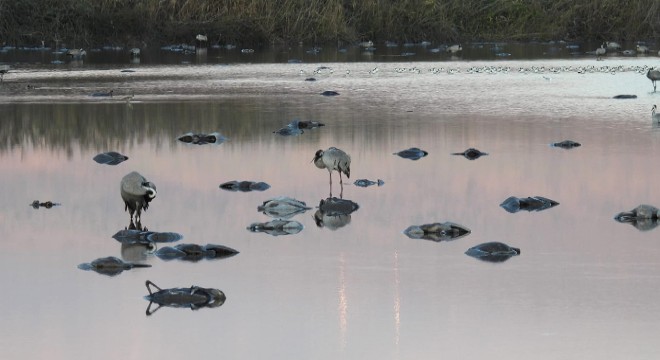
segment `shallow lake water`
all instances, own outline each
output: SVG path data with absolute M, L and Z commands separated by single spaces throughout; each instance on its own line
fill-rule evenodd
M 323 63 L 330 68 L 315 72 L 320 64 L 144 65 L 127 74 L 121 66 L 64 70 L 40 68 L 13 69 L 0 87 L 0 158 L 2 170 L 0 281 L 4 287 L 0 346 L 7 358 L 78 359 L 217 357 L 255 359 L 476 359 L 549 359 L 658 358 L 660 325 L 660 246 L 658 229 L 642 231 L 612 218 L 643 203 L 659 206 L 660 133 L 651 120 L 651 106 L 660 101 L 643 69 L 658 64 L 658 58 L 636 58 L 484 61 Z M 120 178 L 135 169 L 157 185 L 158 193 L 141 221 L 150 231 L 171 231 L 183 235 L 182 243 L 226 245 L 241 252 L 230 258 L 189 262 L 130 252 L 111 236 L 130 225 L 119 191 Z M 221 307 L 195 310 L 164 307 L 147 317 L 146 279 L 163 288 L 198 286 L 221 289 L 228 297 Z M 305 226 L 298 234 L 275 236 L 247 231 L 249 224 L 272 220 L 256 207 L 276 196 L 290 196 L 314 208 L 292 218 Z M 352 156 L 351 176 L 341 188 L 335 172 L 331 188 L 326 170 L 317 169 L 311 161 L 317 149 L 338 146 Z M 447 221 L 465 225 L 472 233 L 458 240 L 438 242 L 410 238 L 402 233 L 408 226 Z M 108 255 L 153 265 L 108 276 L 78 269 L 77 265 Z M 469 247 L 496 240 L 521 249 L 521 254 L 501 263 L 484 262 L 464 254 Z M 358 203 L 358 211 L 317 224 L 316 207 L 331 194 Z M 545 211 L 509 213 L 498 205 L 508 197 L 544 196 L 560 203 Z M 189 131 L 221 134 L 229 139 L 220 145 L 191 146 L 175 140 Z M 288 137 L 272 133 L 296 118 L 323 122 L 326 126 Z M 220 189 L 219 184 L 233 180 L 264 181 L 272 186 L 264 192 L 231 192 Z M 119 151 L 130 159 L 115 166 L 97 164 L 91 158 L 105 151 Z M 413 146 L 427 151 L 429 156 L 413 161 L 392 154 Z M 476 160 L 450 155 L 472 146 L 489 154 Z M 384 180 L 384 185 L 364 188 L 351 184 L 359 179 Z M 549 144 L 570 139 L 583 145 L 567 151 Z M 58 202 L 60 207 L 32 209 L 32 200 Z M 115 90 L 112 98 L 90 96 L 94 91 Z M 636 94 L 637 99 L 612 99 L 618 94 Z M 340 96 L 321 97 L 324 90 L 338 91 Z

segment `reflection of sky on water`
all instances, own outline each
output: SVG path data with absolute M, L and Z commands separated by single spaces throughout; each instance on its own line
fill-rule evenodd
M 48 104 L 3 104 L 0 132 L 6 143 L 0 149 L 3 168 L 0 231 L 5 234 L 0 262 L 0 281 L 12 291 L 1 300 L 5 330 L 1 334 L 10 357 L 74 358 L 101 353 L 103 358 L 201 356 L 222 351 L 229 357 L 262 358 L 428 358 L 441 353 L 452 358 L 648 358 L 657 352 L 654 343 L 660 309 L 656 304 L 658 246 L 653 231 L 642 232 L 613 220 L 615 214 L 643 203 L 660 205 L 655 186 L 658 140 L 647 113 L 655 99 L 642 75 L 564 75 L 568 85 L 526 83 L 532 76 L 456 75 L 469 85 L 451 83 L 448 76 L 413 81 L 412 75 L 382 77 L 375 88 L 346 87 L 351 95 L 329 99 L 303 95 L 213 99 L 175 103 L 135 102 L 129 111 L 122 103 Z M 119 179 L 131 170 L 138 170 L 158 186 L 158 195 L 142 219 L 149 230 L 180 232 L 185 243 L 226 245 L 241 252 L 235 257 L 212 262 L 190 263 L 147 260 L 153 268 L 131 270 L 111 279 L 77 269 L 76 264 L 103 256 L 120 256 L 120 244 L 110 237 L 129 223 L 119 196 Z M 276 237 L 246 231 L 248 224 L 271 220 L 256 209 L 264 200 L 284 194 L 315 206 L 329 195 L 328 175 L 310 163 L 316 150 L 331 146 L 342 148 L 352 156 L 352 178 L 384 179 L 385 186 L 364 188 L 346 184 L 342 195 L 360 205 L 349 224 L 334 231 L 315 226 L 312 210 L 293 218 L 305 226 L 299 234 Z M 147 320 L 144 315 L 147 278 L 162 287 L 200 286 L 221 288 L 228 300 L 221 308 L 196 311 L 165 308 Z M 401 232 L 412 224 L 453 221 L 473 230 L 465 239 L 439 243 L 409 239 Z M 467 248 L 488 241 L 501 241 L 522 249 L 521 255 L 501 264 L 480 263 L 463 254 Z M 498 205 L 509 196 L 538 196 L 556 199 L 560 205 L 542 212 L 509 214 Z M 175 139 L 188 131 L 218 131 L 230 140 L 218 146 L 186 146 Z M 296 117 L 324 122 L 328 125 L 292 138 L 271 133 Z M 272 187 L 265 192 L 233 193 L 217 188 L 228 180 L 266 181 Z M 116 166 L 99 165 L 91 159 L 101 151 L 117 150 L 131 159 Z M 392 153 L 415 145 L 430 153 L 417 161 L 402 159 Z M 475 146 L 490 155 L 473 161 L 449 155 Z M 578 141 L 584 146 L 568 151 L 550 147 L 550 143 L 567 139 Z M 36 199 L 63 203 L 59 208 L 35 210 L 28 205 Z M 638 93 L 636 101 L 617 102 L 606 97 L 615 93 Z M 121 333 L 122 347 L 112 340 Z M 574 98 L 560 96 L 562 88 Z

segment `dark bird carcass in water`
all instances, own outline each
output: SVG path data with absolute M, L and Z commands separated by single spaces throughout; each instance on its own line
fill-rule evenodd
M 469 160 L 473 160 L 477 159 L 482 156 L 488 155 L 488 153 L 481 152 L 480 150 L 473 148 L 469 148 L 463 152 L 457 153 L 452 153 L 452 155 L 459 155 L 463 156 L 467 159 Z
M 146 310 L 146 315 L 151 315 L 163 306 L 177 308 L 189 308 L 192 310 L 197 310 L 204 307 L 213 308 L 221 306 L 227 300 L 225 295 L 220 289 L 204 288 L 196 286 L 192 286 L 189 288 L 178 288 L 162 289 L 147 279 L 146 286 L 149 292 L 144 298 L 150 302 Z M 154 303 L 158 305 L 152 312 L 151 307 Z M 157 291 L 153 292 L 150 286 L 153 286 Z
M 555 206 L 559 205 L 559 203 L 553 200 L 539 196 L 530 197 L 524 198 L 520 198 L 512 196 L 502 202 L 500 206 L 510 213 L 515 213 L 522 210 L 530 211 L 540 211 L 551 208 Z
M 270 185 L 264 182 L 244 181 L 229 181 L 220 185 L 219 187 L 224 190 L 231 191 L 239 191 L 243 192 L 256 191 L 264 191 L 270 188 Z
M 286 235 L 296 234 L 300 232 L 303 228 L 303 226 L 300 222 L 293 220 L 276 219 L 268 222 L 258 223 L 253 223 L 246 229 L 252 232 L 261 232 L 266 233 L 273 236 Z
M 437 242 L 455 240 L 469 235 L 472 232 L 467 228 L 461 225 L 451 222 L 446 222 L 442 223 L 436 223 L 411 226 L 404 230 L 404 234 L 413 239 L 423 239 Z
M 220 144 L 228 140 L 227 138 L 216 132 L 208 134 L 200 133 L 194 133 L 190 132 L 180 136 L 178 140 L 184 143 L 196 145 L 215 144 Z
M 203 246 L 195 244 L 179 244 L 173 247 L 168 246 L 158 249 L 155 253 L 156 256 L 164 260 L 171 260 L 176 259 L 195 262 L 204 259 L 208 259 L 208 260 L 225 258 L 233 256 L 239 253 L 238 251 L 229 247 L 222 245 L 208 244 Z
M 570 140 L 564 140 L 564 141 L 553 143 L 550 145 L 553 147 L 557 147 L 568 150 L 572 149 L 576 147 L 580 147 L 581 145 L 580 143 Z
M 125 262 L 117 257 L 110 257 L 100 258 L 95 260 L 90 263 L 85 263 L 78 265 L 78 268 L 84 270 L 91 270 L 103 275 L 114 276 L 119 274 L 125 270 L 129 270 L 135 268 L 142 268 L 151 267 L 151 265 L 145 264 L 133 263 Z
M 172 232 L 164 232 L 146 231 L 134 229 L 125 229 L 119 231 L 112 236 L 113 238 L 123 244 L 131 245 L 132 244 L 137 244 L 148 245 L 156 243 L 166 243 L 175 242 L 180 240 L 184 237 L 180 234 Z
M 59 206 L 62 204 L 58 203 L 55 203 L 51 201 L 40 202 L 39 200 L 35 200 L 29 205 L 31 206 L 35 209 L 39 209 L 41 207 L 47 208 L 49 209 L 55 206 Z
M 378 181 L 373 181 L 366 179 L 359 179 L 354 182 L 354 185 L 361 187 L 368 187 L 374 185 L 380 186 L 384 185 L 384 181 L 380 179 L 376 180 Z
M 317 168 L 322 169 L 328 169 L 330 180 L 330 184 L 332 184 L 332 171 L 338 171 L 340 178 L 340 184 L 343 184 L 342 173 L 350 179 L 350 170 L 351 158 L 347 153 L 342 150 L 335 147 L 331 147 L 326 150 L 318 150 L 312 160 Z
M 147 210 L 151 201 L 155 198 L 157 193 L 155 184 L 149 181 L 137 172 L 133 171 L 122 178 L 120 185 L 120 191 L 122 199 L 125 204 L 125 210 L 129 212 L 132 222 L 135 214 L 135 222 L 140 223 L 142 210 Z
M 615 220 L 622 223 L 629 223 L 639 230 L 642 231 L 647 231 L 656 227 L 660 218 L 659 209 L 651 205 L 642 204 L 637 207 L 636 208 L 626 212 L 621 212 L 614 217 Z
M 288 197 L 277 197 L 266 201 L 261 205 L 258 206 L 257 210 L 264 213 L 264 214 L 273 218 L 282 219 L 287 219 L 292 217 L 297 214 L 302 213 L 312 208 L 305 205 L 307 203 Z
M 120 163 L 129 159 L 128 157 L 117 152 L 112 151 L 108 152 L 101 153 L 95 156 L 93 160 L 100 164 L 115 165 Z
M 493 262 L 503 262 L 509 259 L 510 257 L 520 255 L 521 252 L 519 248 L 515 248 L 500 242 L 488 242 L 470 248 L 464 253 L 468 255 L 484 261 Z
M 397 155 L 403 158 L 413 160 L 417 160 L 428 155 L 428 152 L 420 149 L 416 147 L 414 147 L 394 153 L 394 155 Z

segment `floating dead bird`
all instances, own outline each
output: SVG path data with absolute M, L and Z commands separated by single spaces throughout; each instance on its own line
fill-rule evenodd
M 304 132 L 298 125 L 299 121 L 298 120 L 294 120 L 293 122 L 288 124 L 284 127 L 272 132 L 283 136 L 297 136 L 303 134 Z
M 482 156 L 488 155 L 488 153 L 481 152 L 480 150 L 473 148 L 469 148 L 463 152 L 457 153 L 453 153 L 450 155 L 461 155 L 465 157 L 465 158 L 469 160 L 473 160 L 477 159 Z
M 112 151 L 108 152 L 101 153 L 95 156 L 93 160 L 100 164 L 112 165 L 116 165 L 120 163 L 129 159 L 128 157 L 117 152 Z
M 413 225 L 404 230 L 404 234 L 413 239 L 423 239 L 437 242 L 455 240 L 466 236 L 470 234 L 471 230 L 461 225 L 451 222 L 445 222 L 443 223 L 436 223 L 420 225 Z
M 39 200 L 35 200 L 29 205 L 31 206 L 35 209 L 39 209 L 41 207 L 47 208 L 49 209 L 55 206 L 59 206 L 62 204 L 58 203 L 55 203 L 51 201 L 41 202 Z
M 320 201 L 318 210 L 314 213 L 314 219 L 317 227 L 324 227 L 333 230 L 337 230 L 337 229 L 347 225 L 351 220 L 351 214 L 359 209 L 359 205 L 356 203 L 350 200 L 333 197 L 329 197 Z
M 503 262 L 509 259 L 510 257 L 520 255 L 521 252 L 519 248 L 515 248 L 500 242 L 487 242 L 468 249 L 465 253 L 468 255 L 484 261 L 493 262 Z
M 420 149 L 416 147 L 414 147 L 394 153 L 394 155 L 397 155 L 403 158 L 413 160 L 417 160 L 428 155 L 428 152 Z
M 256 191 L 264 191 L 270 188 L 270 185 L 264 182 L 242 181 L 231 181 L 221 184 L 219 187 L 224 190 L 231 191 L 239 191 L 243 192 Z
M 213 308 L 221 306 L 226 301 L 226 297 L 224 293 L 218 289 L 208 288 L 204 288 L 196 286 L 192 286 L 189 288 L 178 288 L 162 289 L 147 279 L 146 286 L 150 294 L 143 297 L 150 302 L 146 310 L 146 316 L 152 315 L 162 306 L 176 308 L 189 308 L 192 310 L 197 310 L 201 308 Z M 150 310 L 153 303 L 159 304 L 153 311 Z M 151 286 L 155 288 L 159 291 L 152 292 Z
M 384 185 L 384 181 L 380 179 L 376 180 L 378 181 L 373 181 L 366 179 L 359 179 L 354 182 L 354 185 L 361 187 L 368 187 L 373 185 L 377 185 L 380 186 Z
M 184 143 L 197 145 L 214 144 L 220 144 L 228 140 L 228 139 L 217 132 L 214 132 L 209 134 L 199 133 L 194 133 L 190 132 L 185 134 L 178 137 L 178 140 Z
M 266 233 L 273 236 L 286 235 L 296 234 L 300 232 L 303 228 L 303 226 L 300 222 L 293 220 L 276 219 L 268 222 L 258 223 L 253 223 L 246 229 L 252 232 L 261 232 Z
M 239 253 L 237 250 L 222 245 L 208 244 L 204 246 L 193 244 L 179 244 L 173 247 L 168 246 L 158 249 L 155 253 L 156 256 L 164 260 L 170 260 L 177 259 L 187 261 L 198 261 L 202 259 L 220 259 L 233 256 Z
M 180 240 L 184 237 L 178 233 L 170 232 L 159 232 L 126 229 L 118 231 L 111 237 L 123 244 L 136 244 L 149 245 L 155 243 L 166 243 L 175 242 Z
M 515 213 L 522 210 L 530 211 L 540 211 L 551 208 L 555 206 L 559 205 L 559 203 L 553 200 L 539 196 L 530 197 L 524 198 L 520 198 L 512 196 L 502 202 L 500 206 L 510 213 Z
M 125 270 L 129 270 L 135 268 L 142 268 L 151 267 L 151 265 L 145 264 L 133 263 L 125 262 L 117 257 L 110 257 L 100 258 L 95 260 L 90 263 L 85 263 L 78 265 L 78 268 L 87 271 L 91 270 L 103 275 L 114 276 L 119 274 Z
M 259 205 L 257 210 L 264 213 L 266 215 L 278 219 L 288 219 L 299 213 L 303 213 L 311 208 L 307 206 L 304 202 L 288 197 L 281 196 L 266 201 L 261 205 Z
M 642 204 L 631 210 L 626 212 L 621 212 L 614 217 L 615 220 L 622 223 L 629 223 L 639 230 L 642 231 L 647 231 L 656 227 L 660 218 L 659 209 L 651 205 Z
M 580 143 L 569 140 L 553 143 L 550 146 L 557 147 L 564 149 L 570 149 L 581 146 L 581 144 Z

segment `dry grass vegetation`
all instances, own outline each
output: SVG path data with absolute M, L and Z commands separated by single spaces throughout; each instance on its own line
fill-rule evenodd
M 135 46 L 181 42 L 190 42 L 196 34 L 207 34 L 210 42 L 250 44 L 310 42 L 319 44 L 338 41 L 381 40 L 410 41 L 520 40 L 535 39 L 628 40 L 653 39 L 660 35 L 660 1 L 654 0 L 224 0 L 0 0 L 0 41 L 15 44 L 62 41 L 73 46 L 85 46 L 107 43 Z

